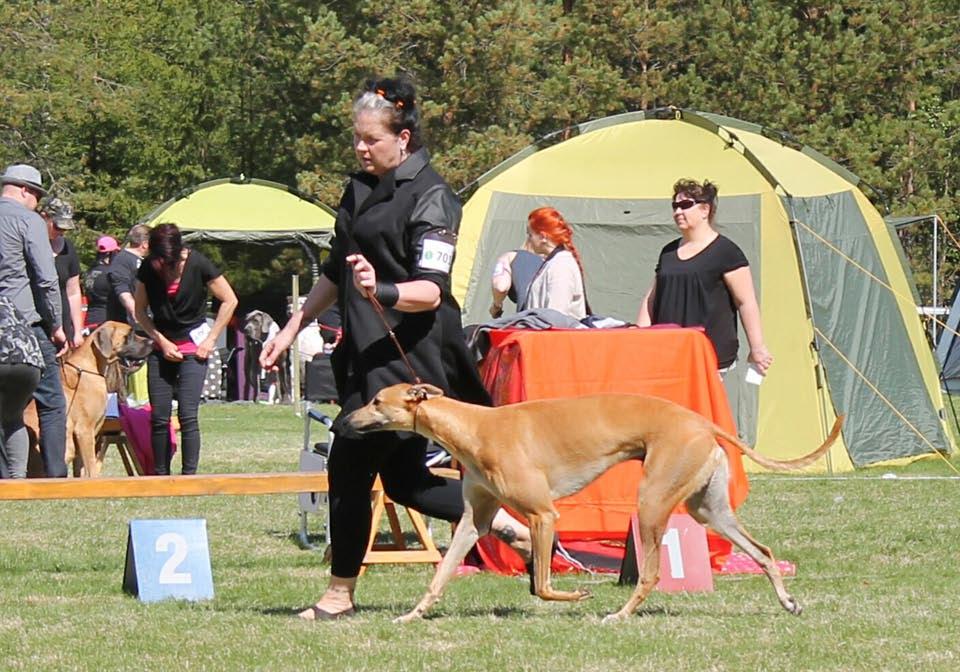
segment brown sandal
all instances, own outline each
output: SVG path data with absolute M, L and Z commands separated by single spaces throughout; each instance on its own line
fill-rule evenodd
M 302 615 L 304 612 L 298 613 L 298 617 L 303 620 L 324 621 L 329 621 L 352 617 L 356 614 L 356 609 L 352 606 L 344 610 L 337 612 L 330 612 L 315 605 L 307 608 L 306 612 L 312 612 L 313 618 L 306 618 Z

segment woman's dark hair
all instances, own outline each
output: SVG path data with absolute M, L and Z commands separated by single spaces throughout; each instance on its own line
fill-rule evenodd
M 147 260 L 153 270 L 167 282 L 171 281 L 175 275 L 177 266 L 180 260 L 183 247 L 181 233 L 178 227 L 172 223 L 161 223 L 151 229 L 149 236 L 149 252 Z
M 717 201 L 718 189 L 715 184 L 705 180 L 701 183 L 691 179 L 681 179 L 674 184 L 673 189 L 673 193 L 674 197 L 682 193 L 698 201 L 709 204 L 709 210 L 708 221 L 713 226 L 717 209 Z
M 393 134 L 398 134 L 405 129 L 411 133 L 407 147 L 411 154 L 422 147 L 419 109 L 416 99 L 416 91 L 412 82 L 404 76 L 394 78 L 372 79 L 366 81 L 361 92 L 354 101 L 353 110 L 354 118 L 362 111 L 369 110 L 382 112 L 388 117 L 387 125 Z

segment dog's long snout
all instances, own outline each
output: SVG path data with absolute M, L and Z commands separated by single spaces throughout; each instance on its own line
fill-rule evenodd
M 348 438 L 358 438 L 363 434 L 384 429 L 387 421 L 382 417 L 378 418 L 369 412 L 367 406 L 347 414 L 340 414 L 334 421 L 331 431 L 337 436 Z
M 340 413 L 334 420 L 330 430 L 336 437 L 353 438 L 359 438 L 362 432 L 355 427 L 351 418 L 357 411 L 347 414 Z

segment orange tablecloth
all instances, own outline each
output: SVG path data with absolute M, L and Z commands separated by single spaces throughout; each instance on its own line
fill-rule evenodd
M 497 405 L 536 399 L 579 396 L 600 393 L 638 393 L 665 398 L 696 411 L 732 433 L 737 434 L 723 385 L 718 375 L 715 349 L 700 329 L 654 327 L 604 330 L 508 330 L 491 332 L 491 348 L 481 365 L 484 382 Z M 560 516 L 557 527 L 561 540 L 625 540 L 630 515 L 636 506 L 636 488 L 643 466 L 637 461 L 618 464 L 577 494 L 557 501 Z M 479 547 L 482 559 L 493 569 L 508 572 L 524 568 L 517 555 L 495 540 L 487 537 Z M 731 468 L 730 495 L 734 508 L 744 501 L 749 489 L 739 450 L 725 444 Z M 731 548 L 728 542 L 711 533 L 708 538 L 715 567 L 720 565 Z

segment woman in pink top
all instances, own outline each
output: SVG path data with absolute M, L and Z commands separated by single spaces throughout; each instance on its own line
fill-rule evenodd
M 169 439 L 168 425 L 172 410 L 172 400 L 176 395 L 181 433 L 183 475 L 196 473 L 199 459 L 200 437 L 198 418 L 201 393 L 207 370 L 207 359 L 216 346 L 216 340 L 229 321 L 238 303 L 232 288 L 217 267 L 200 252 L 183 247 L 181 234 L 176 224 L 158 224 L 150 233 L 148 255 L 138 270 L 135 300 L 137 321 L 154 341 L 156 349 L 148 359 L 148 391 L 151 404 L 151 440 L 157 474 L 169 474 L 172 451 Z M 207 303 L 209 295 L 221 302 L 214 323 L 211 327 L 206 322 Z

